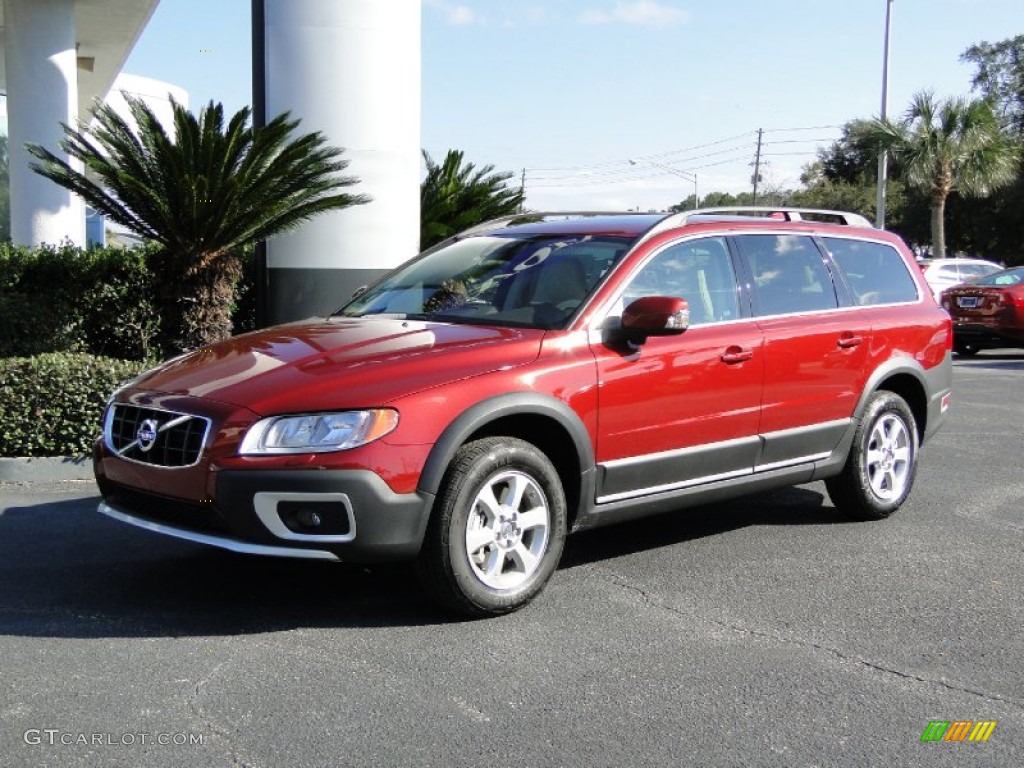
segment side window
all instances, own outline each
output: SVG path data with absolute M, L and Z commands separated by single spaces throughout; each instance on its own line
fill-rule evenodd
M 895 248 L 887 244 L 843 238 L 831 238 L 825 237 L 824 241 L 834 260 L 847 279 L 857 304 L 868 305 L 917 301 L 918 289 L 903 258 Z
M 977 264 L 960 264 L 960 278 L 963 280 L 968 280 L 992 273 L 993 270 L 985 265 Z
M 811 237 L 800 235 L 743 235 L 737 239 L 753 274 L 754 313 L 761 316 L 832 309 L 839 306 L 830 272 Z
M 714 237 L 686 241 L 669 246 L 655 255 L 628 284 L 624 292 L 624 306 L 639 298 L 658 295 L 685 298 L 689 304 L 691 326 L 736 319 L 739 315 L 737 284 L 731 260 L 724 238 Z

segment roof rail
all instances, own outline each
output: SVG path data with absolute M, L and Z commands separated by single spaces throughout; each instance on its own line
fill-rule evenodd
M 576 210 L 568 211 L 530 211 L 498 217 L 473 226 L 454 235 L 455 238 L 460 238 L 486 231 L 507 226 L 522 220 L 564 217 L 609 216 L 652 215 L 648 212 L 628 211 L 627 212 L 611 211 Z
M 646 239 L 658 232 L 685 224 L 692 219 L 706 216 L 710 218 L 733 217 L 737 220 L 756 218 L 777 218 L 787 221 L 817 221 L 825 219 L 833 223 L 854 227 L 874 228 L 871 222 L 862 215 L 849 212 L 821 209 L 785 207 L 750 206 L 722 206 L 685 211 L 665 217 L 647 231 L 642 239 Z

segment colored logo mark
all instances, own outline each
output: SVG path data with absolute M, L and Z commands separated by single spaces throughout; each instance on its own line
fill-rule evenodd
M 987 741 L 997 725 L 997 721 L 930 721 L 923 733 L 920 740 L 923 742 L 954 741 L 960 742 L 964 741 L 981 742 Z

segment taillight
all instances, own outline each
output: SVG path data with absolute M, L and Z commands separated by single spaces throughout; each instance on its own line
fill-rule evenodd
M 1024 293 L 1013 291 L 1002 291 L 998 294 L 996 302 L 999 307 L 1005 307 L 1010 308 L 1017 307 L 1019 308 L 1024 307 Z

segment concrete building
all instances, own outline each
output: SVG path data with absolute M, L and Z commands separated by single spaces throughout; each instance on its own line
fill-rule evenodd
M 349 173 L 362 181 L 353 191 L 370 195 L 372 203 L 323 216 L 267 245 L 260 286 L 267 309 L 265 320 L 275 322 L 334 310 L 357 287 L 415 254 L 418 249 L 419 216 L 421 0 L 252 0 L 254 113 L 257 122 L 287 110 L 302 120 L 300 131 L 321 130 L 330 144 L 345 147 Z M 85 228 L 82 202 L 54 183 L 32 172 L 23 145 L 31 141 L 56 151 L 63 122 L 73 123 L 95 99 L 107 93 L 160 0 L 1 0 L 0 87 L 6 89 L 11 164 L 12 240 L 29 245 L 65 240 L 84 244 Z
M 0 45 L 3 49 L 0 85 L 7 94 L 11 200 L 11 233 L 14 243 L 33 245 L 67 240 L 80 245 L 85 243 L 84 203 L 65 189 L 30 171 L 31 156 L 23 149 L 26 142 L 38 143 L 55 151 L 62 134 L 60 122 L 73 124 L 80 114 L 85 114 L 94 99 L 106 95 L 159 0 L 4 0 L 0 12 Z
M 336 310 L 354 290 L 415 255 L 419 244 L 419 209 L 421 93 L 421 0 L 253 0 L 254 109 L 257 121 L 288 111 L 302 120 L 300 131 L 321 130 L 332 145 L 343 147 L 350 164 L 346 172 L 362 180 L 352 191 L 372 195 L 372 203 L 322 215 L 295 231 L 267 242 L 265 265 L 260 271 L 267 313 L 262 319 L 267 325 Z

